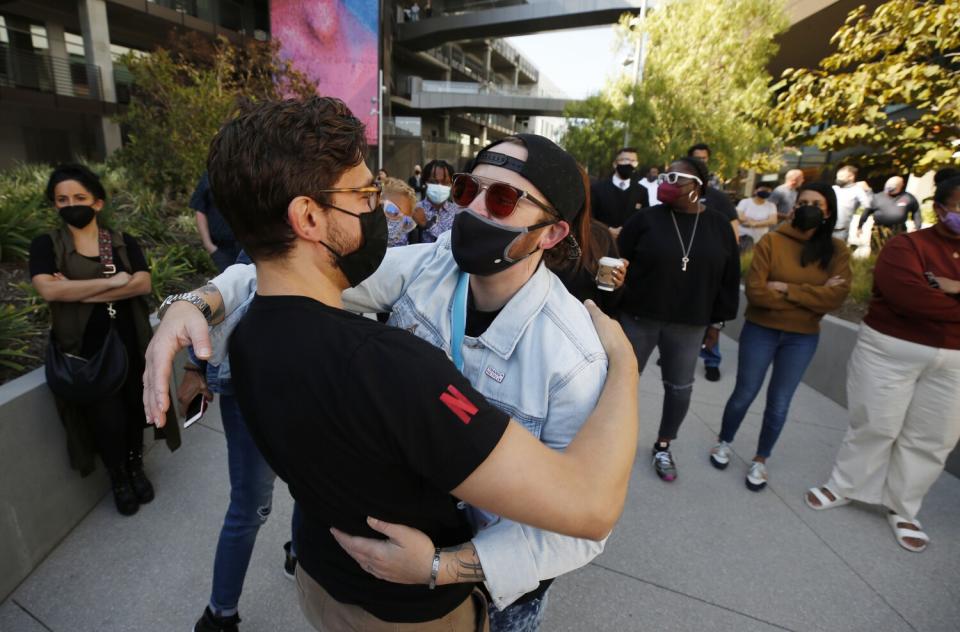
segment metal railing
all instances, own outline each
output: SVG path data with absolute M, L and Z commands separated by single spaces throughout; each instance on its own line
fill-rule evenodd
M 482 63 L 478 62 L 468 55 L 458 46 L 451 44 L 446 44 L 442 46 L 426 50 L 426 54 L 448 65 L 452 68 L 460 72 L 469 76 L 475 77 L 479 80 L 488 80 L 485 69 Z
M 443 15 L 454 15 L 503 7 L 520 5 L 530 3 L 526 0 L 448 0 L 443 7 Z
M 95 99 L 102 99 L 103 94 L 100 69 L 97 65 L 55 58 L 44 52 L 18 50 L 5 45 L 0 45 L 0 86 L 22 88 L 66 96 Z
M 550 92 L 537 85 L 523 85 L 519 86 L 496 84 L 486 84 L 470 82 L 452 82 L 429 80 L 421 80 L 420 85 L 421 92 L 459 94 L 492 94 L 508 96 L 549 98 L 567 98 L 561 95 Z M 416 87 L 416 81 L 412 84 Z
M 513 119 L 507 115 L 490 113 L 484 114 L 480 114 L 468 112 L 461 112 L 456 114 L 457 118 L 477 124 L 495 128 L 505 133 L 511 133 L 515 132 Z
M 498 114 L 493 113 L 488 115 L 490 124 L 504 129 L 510 131 L 514 131 L 514 118 L 508 115 Z
M 151 4 L 163 7 L 216 24 L 222 27 L 236 31 L 244 31 L 244 14 L 242 4 L 231 0 L 143 0 L 145 5 Z
M 446 44 L 439 47 L 428 49 L 424 52 L 432 57 L 469 76 L 475 77 L 479 80 L 488 81 L 494 77 L 487 75 L 485 67 L 466 53 L 458 46 L 454 44 Z M 504 40 L 493 40 L 491 46 L 504 57 L 512 61 L 529 77 L 535 82 L 539 80 L 539 70 Z
M 490 42 L 490 46 L 502 56 L 518 66 L 521 72 L 525 73 L 535 81 L 539 80 L 539 70 L 521 54 L 518 50 L 502 39 L 495 39 Z
M 422 121 L 421 117 L 384 117 L 383 122 L 384 129 L 383 130 L 384 135 L 391 136 L 403 136 L 420 137 L 422 134 Z

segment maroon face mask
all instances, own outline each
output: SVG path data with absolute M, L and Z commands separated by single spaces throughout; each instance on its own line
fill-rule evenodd
M 664 182 L 658 186 L 656 194 L 657 197 L 660 201 L 669 205 L 679 200 L 683 197 L 682 189 L 677 185 Z

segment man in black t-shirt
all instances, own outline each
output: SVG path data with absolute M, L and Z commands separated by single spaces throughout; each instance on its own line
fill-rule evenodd
M 862 229 L 868 218 L 872 215 L 874 219 L 874 223 L 871 233 L 871 252 L 877 255 L 889 239 L 896 235 L 907 231 L 907 218 L 911 219 L 917 231 L 922 227 L 922 217 L 919 203 L 915 197 L 905 190 L 905 180 L 899 176 L 893 176 L 886 181 L 883 192 L 872 197 L 872 204 L 861 215 L 856 232 L 857 239 L 861 237 Z
M 234 389 L 250 433 L 268 463 L 288 485 L 304 516 L 294 535 L 302 609 L 316 629 L 334 629 L 347 623 L 379 631 L 371 613 L 392 630 L 474 629 L 483 607 L 469 598 L 474 585 L 453 583 L 457 561 L 440 549 L 471 539 L 472 530 L 456 499 L 513 520 L 573 536 L 601 539 L 609 532 L 622 507 L 636 444 L 636 360 L 621 330 L 590 306 L 609 361 L 606 387 L 594 412 L 565 452 L 553 452 L 483 399 L 439 350 L 413 335 L 343 311 L 341 292 L 374 272 L 386 250 L 385 220 L 370 170 L 364 165 L 364 127 L 338 99 L 316 97 L 308 100 L 261 104 L 227 124 L 212 142 L 208 167 L 219 206 L 225 209 L 236 234 L 257 266 L 258 293 L 230 339 L 230 356 Z M 380 580 L 365 572 L 332 538 L 331 527 L 352 535 L 383 537 L 368 524 L 371 518 L 414 526 L 430 538 L 424 545 L 434 552 L 432 567 L 422 569 L 420 585 L 402 585 Z M 204 299 L 200 295 L 168 305 L 168 312 L 195 309 Z M 148 416 L 153 420 L 167 402 L 146 397 Z M 418 375 L 415 385 L 398 386 L 396 375 Z M 265 156 L 275 157 L 267 171 Z M 168 331 L 157 338 L 168 343 Z

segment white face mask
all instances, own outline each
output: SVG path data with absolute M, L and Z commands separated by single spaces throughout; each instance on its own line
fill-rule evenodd
M 427 184 L 426 190 L 427 198 L 433 203 L 439 205 L 444 203 L 449 198 L 451 187 L 444 185 L 429 183 L 431 184 Z

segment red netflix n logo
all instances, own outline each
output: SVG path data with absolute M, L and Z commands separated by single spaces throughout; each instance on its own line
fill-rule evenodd
M 440 401 L 444 403 L 464 424 L 469 424 L 472 420 L 473 416 L 478 412 L 478 408 L 473 404 L 456 388 L 452 385 L 448 385 L 447 392 L 440 394 Z

